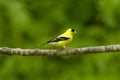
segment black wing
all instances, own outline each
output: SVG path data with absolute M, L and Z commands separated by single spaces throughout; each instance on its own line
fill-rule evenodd
M 52 43 L 56 42 L 63 41 L 70 39 L 69 37 L 58 37 L 53 39 L 52 39 L 46 42 L 47 43 Z

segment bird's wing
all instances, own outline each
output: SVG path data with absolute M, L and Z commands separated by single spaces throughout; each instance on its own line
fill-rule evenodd
M 50 40 L 45 43 L 49 43 L 47 44 L 51 43 L 55 43 L 60 41 L 64 41 L 70 39 L 69 37 L 64 37 L 60 36 L 62 37 L 58 37 Z

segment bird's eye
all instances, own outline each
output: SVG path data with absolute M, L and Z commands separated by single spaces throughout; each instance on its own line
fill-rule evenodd
M 75 30 L 73 29 L 70 30 L 73 32 L 75 32 Z

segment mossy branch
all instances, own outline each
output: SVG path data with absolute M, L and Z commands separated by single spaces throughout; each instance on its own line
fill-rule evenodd
M 42 49 L 26 49 L 16 48 L 2 47 L 0 49 L 0 54 L 12 55 L 16 55 L 29 56 L 53 56 L 58 55 L 56 56 L 71 55 L 76 55 L 91 54 L 99 53 L 112 52 L 120 52 L 120 45 L 109 45 L 107 46 L 100 46 L 88 47 L 80 48 L 66 49 L 63 50 L 61 49 L 62 50 L 58 49 L 52 50 L 48 49 L 50 50 L 46 49 L 48 50 Z

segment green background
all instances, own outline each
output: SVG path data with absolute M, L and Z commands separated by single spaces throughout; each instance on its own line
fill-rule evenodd
M 38 45 L 62 33 L 67 29 L 69 28 L 73 28 L 77 31 L 77 35 L 75 35 L 73 42 L 66 47 L 74 48 L 92 46 L 110 45 L 115 44 L 119 44 L 120 42 L 120 0 L 0 0 L 0 45 L 1 47 L 26 48 L 41 48 L 36 45 Z M 38 56 L 14 56 L 0 55 L 0 80 L 119 80 L 120 78 L 120 54 L 118 53 L 108 53 L 104 54 L 93 54 L 77 56 L 64 56 L 44 57 L 42 58 Z M 46 45 L 45 48 L 50 48 L 52 47 Z

